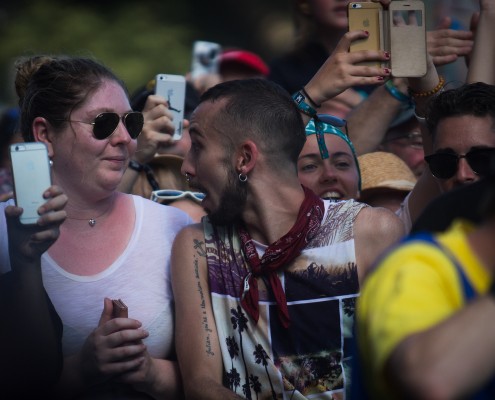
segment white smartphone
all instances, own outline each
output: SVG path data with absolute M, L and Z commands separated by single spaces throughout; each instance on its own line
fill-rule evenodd
M 392 75 L 396 77 L 420 77 L 425 75 L 427 71 L 427 62 L 426 31 L 424 15 L 424 3 L 420 0 L 405 0 L 401 1 L 391 1 L 389 8 L 390 46 Z
M 161 95 L 163 97 L 169 102 L 169 109 L 173 114 L 173 121 L 175 128 L 173 136 L 172 135 L 173 140 L 179 140 L 182 136 L 185 102 L 186 82 L 185 77 L 181 75 L 158 74 L 155 79 L 155 94 Z
M 48 153 L 46 145 L 41 142 L 25 142 L 10 145 L 10 157 L 11 161 L 14 185 L 14 189 L 16 205 L 23 208 L 23 212 L 20 217 L 20 222 L 24 224 L 35 224 L 39 216 L 37 210 L 47 200 L 43 198 L 43 194 L 51 185 L 51 174 Z
M 219 62 L 220 54 L 222 49 L 220 43 L 205 41 L 195 41 L 193 44 L 192 56 L 191 75 L 193 79 L 197 78 L 202 75 L 213 74 L 219 72 Z

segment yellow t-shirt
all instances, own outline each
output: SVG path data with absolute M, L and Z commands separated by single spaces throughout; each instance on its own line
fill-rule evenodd
M 431 327 L 463 307 L 465 301 L 460 276 L 450 258 L 440 248 L 424 242 L 409 242 L 392 251 L 384 258 L 366 280 L 363 286 L 356 310 L 358 341 L 362 357 L 365 378 L 373 384 L 373 397 L 387 398 L 387 387 L 382 375 L 383 366 L 393 350 L 404 339 L 411 334 Z M 456 221 L 446 232 L 436 236 L 437 241 L 450 250 L 461 267 L 476 293 L 486 293 L 491 279 L 487 271 L 473 253 L 465 235 L 473 228 L 468 222 Z

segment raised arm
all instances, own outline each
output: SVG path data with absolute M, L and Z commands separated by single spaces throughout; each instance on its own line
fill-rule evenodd
M 493 41 L 495 37 L 495 0 L 480 0 L 480 11 L 479 15 L 473 15 L 472 26 L 475 31 L 475 40 L 473 50 L 470 58 L 467 78 L 467 82 L 471 83 L 480 81 L 489 84 L 495 84 L 495 46 L 493 46 Z
M 471 53 L 473 45 L 473 33 L 469 30 L 460 30 L 448 29 L 451 25 L 452 21 L 450 17 L 446 16 L 440 21 L 440 24 L 433 30 L 426 32 L 427 44 L 427 49 L 432 58 L 435 65 L 438 66 L 448 64 L 455 61 L 460 57 L 466 56 Z
M 222 385 L 222 378 L 223 364 L 217 331 L 213 314 L 208 281 L 204 236 L 200 225 L 193 225 L 183 229 L 177 236 L 174 243 L 172 253 L 172 284 L 175 301 L 176 327 L 176 347 L 180 370 L 183 380 L 186 399 L 240 399 L 240 397 Z
M 352 110 L 347 118 L 349 136 L 352 141 L 358 155 L 364 154 L 370 152 L 375 151 L 382 141 L 391 123 L 401 110 L 410 106 L 410 100 L 407 87 L 407 80 L 403 78 L 393 78 L 384 85 L 378 87 L 354 109 Z
M 161 146 L 169 146 L 173 144 L 172 135 L 174 128 L 172 121 L 172 114 L 168 109 L 168 103 L 164 97 L 157 95 L 149 95 L 143 108 L 144 124 L 143 129 L 137 140 L 138 144 L 137 149 L 132 158 L 133 161 L 138 164 L 138 169 L 143 165 L 151 161 Z M 130 194 L 139 174 L 139 171 L 130 167 L 127 168 L 119 185 L 119 191 Z
M 419 78 L 409 78 L 409 88 L 416 93 L 429 93 L 429 95 L 419 96 L 414 96 L 415 106 L 415 113 L 419 118 L 423 140 L 424 154 L 427 155 L 432 153 L 432 142 L 430 133 L 428 132 L 424 118 L 428 102 L 443 88 L 441 81 L 431 56 L 428 54 L 428 66 L 426 75 Z M 424 209 L 431 201 L 441 193 L 440 189 L 436 180 L 431 174 L 429 168 L 425 168 L 423 173 L 406 199 L 408 209 L 410 218 L 405 218 L 410 221 L 405 225 L 410 229 L 410 223 L 413 224 Z
M 383 51 L 363 51 L 349 52 L 350 42 L 367 37 L 367 33 L 363 31 L 354 31 L 345 33 L 332 53 L 322 66 L 304 88 L 311 98 L 317 105 L 336 96 L 352 86 L 379 85 L 385 83 L 385 77 L 390 76 L 390 70 L 385 68 L 356 65 L 363 61 L 370 61 L 375 60 L 384 61 L 389 59 L 389 54 Z M 305 125 L 309 122 L 310 116 L 303 114 L 303 118 Z

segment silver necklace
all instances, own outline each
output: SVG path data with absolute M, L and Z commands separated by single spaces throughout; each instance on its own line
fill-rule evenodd
M 104 212 L 97 216 L 92 218 L 86 219 L 88 218 L 84 218 L 66 217 L 69 219 L 84 221 L 87 221 L 90 227 L 92 228 L 96 225 L 97 219 L 102 217 L 103 216 L 109 211 L 113 204 L 113 201 L 112 203 Z

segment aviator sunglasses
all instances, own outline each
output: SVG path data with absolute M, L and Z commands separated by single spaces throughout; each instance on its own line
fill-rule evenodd
M 120 120 L 122 121 L 132 139 L 136 139 L 141 132 L 144 124 L 144 119 L 141 112 L 128 112 L 121 116 L 119 114 L 112 112 L 105 112 L 97 115 L 93 122 L 89 122 L 76 120 L 62 120 L 69 122 L 75 122 L 93 125 L 93 136 L 99 140 L 103 140 L 111 136 L 116 130 Z
M 190 198 L 195 201 L 199 203 L 205 198 L 205 194 L 200 192 L 183 191 L 177 190 L 164 189 L 160 190 L 156 190 L 151 193 L 151 200 L 156 202 L 158 200 L 165 200 L 170 201 L 175 200 L 186 197 Z
M 454 176 L 457 172 L 459 160 L 465 158 L 473 172 L 481 176 L 485 176 L 489 174 L 492 160 L 495 158 L 495 148 L 484 148 L 482 149 L 474 149 L 468 152 L 464 155 L 459 155 L 455 153 L 437 153 L 425 156 L 425 160 L 428 164 L 431 172 L 433 176 L 439 179 L 448 179 Z

